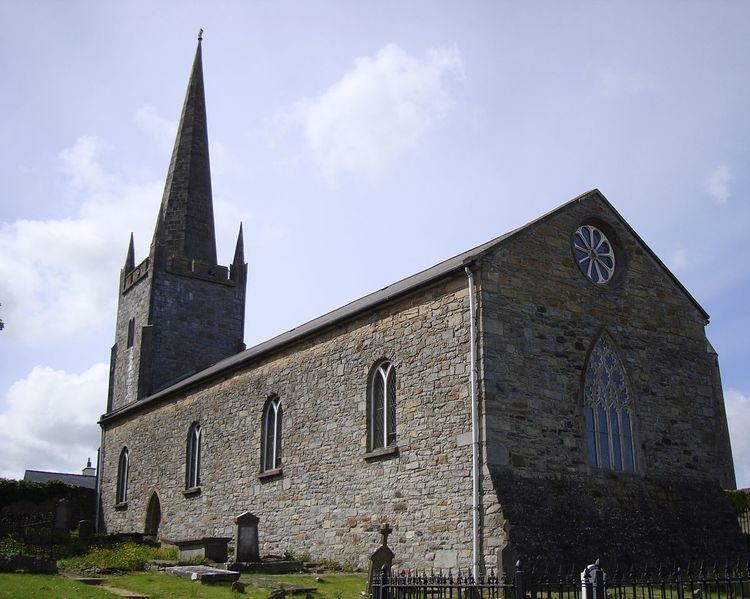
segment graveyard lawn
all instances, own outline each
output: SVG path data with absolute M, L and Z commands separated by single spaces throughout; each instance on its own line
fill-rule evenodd
M 94 599 L 98 598 L 111 599 L 115 596 L 100 588 L 83 584 L 58 575 L 0 573 L 0 599 L 13 598 L 46 599 L 50 598 L 61 599 Z
M 244 594 L 236 594 L 231 591 L 229 583 L 206 585 L 161 573 L 138 573 L 107 577 L 104 585 L 147 595 L 152 599 L 182 597 L 201 599 L 244 597 L 251 599 L 266 599 L 274 589 L 252 584 L 253 579 L 272 580 L 279 585 L 288 584 L 317 588 L 314 597 L 324 599 L 356 599 L 366 587 L 366 575 L 360 574 L 284 575 L 244 575 L 240 581 L 248 583 Z M 98 598 L 111 598 L 116 596 L 99 587 L 87 586 L 56 575 L 0 574 L 0 599 L 8 597 L 29 598 L 73 598 L 77 599 Z M 316 581 L 316 576 L 321 578 L 320 582 Z

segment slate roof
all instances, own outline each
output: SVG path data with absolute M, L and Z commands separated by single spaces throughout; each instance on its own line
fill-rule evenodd
M 30 470 L 26 470 L 24 476 L 23 480 L 28 481 L 42 483 L 53 481 L 58 481 L 73 486 L 94 489 L 96 489 L 96 476 L 77 474 L 42 471 Z
M 551 217 L 569 205 L 590 196 L 597 196 L 607 206 L 695 306 L 708 321 L 709 317 L 707 313 L 664 264 L 617 211 L 598 189 L 593 189 L 574 198 L 532 221 L 520 227 L 408 277 L 365 296 L 279 335 L 227 358 L 174 384 L 143 399 L 101 416 L 99 423 L 106 424 L 130 413 L 141 409 L 146 405 L 154 405 L 172 394 L 220 375 L 227 374 L 247 363 L 280 350 L 310 335 L 319 333 L 363 313 L 464 269 L 485 252 L 534 225 Z

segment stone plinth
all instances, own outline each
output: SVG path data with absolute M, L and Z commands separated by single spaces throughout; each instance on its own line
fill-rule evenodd
M 183 562 L 199 558 L 204 558 L 216 562 L 226 562 L 228 554 L 228 542 L 232 539 L 228 537 L 203 537 L 205 538 L 179 541 L 175 542 L 179 550 L 179 560 Z

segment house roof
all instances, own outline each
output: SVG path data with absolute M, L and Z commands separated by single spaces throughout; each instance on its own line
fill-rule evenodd
M 592 189 L 568 201 L 549 212 L 520 227 L 408 277 L 367 295 L 259 344 L 220 361 L 213 365 L 143 399 L 102 416 L 99 421 L 102 426 L 147 406 L 156 404 L 177 392 L 219 376 L 230 373 L 245 364 L 279 351 L 308 336 L 319 333 L 363 313 L 374 309 L 392 300 L 406 295 L 452 274 L 471 264 L 481 255 L 490 249 L 556 214 L 572 203 L 580 201 L 590 196 L 597 196 L 608 207 L 708 321 L 709 316 L 695 299 L 609 202 L 598 189 Z
M 28 481 L 42 483 L 56 481 L 73 486 L 94 489 L 96 488 L 96 476 L 76 474 L 31 470 L 26 470 L 24 476 L 23 480 Z

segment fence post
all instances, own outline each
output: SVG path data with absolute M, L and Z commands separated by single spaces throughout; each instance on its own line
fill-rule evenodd
M 581 585 L 582 589 L 581 596 L 582 599 L 595 599 L 594 583 L 592 581 L 592 577 L 591 573 L 595 570 L 597 564 L 591 564 L 587 566 L 581 574 Z
M 677 593 L 677 599 L 685 599 L 683 583 L 683 579 L 681 569 L 678 565 L 676 573 Z
M 526 593 L 526 582 L 522 568 L 521 560 L 518 560 L 515 565 L 514 584 L 514 599 L 525 599 Z

